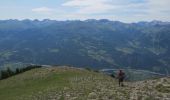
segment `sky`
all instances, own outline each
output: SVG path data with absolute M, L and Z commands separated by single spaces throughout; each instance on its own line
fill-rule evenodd
M 21 19 L 19 20 L 28 19 L 37 19 L 41 20 L 45 19 L 64 20 L 77 20 L 96 19 L 107 19 L 115 21 L 129 22 L 148 21 L 156 20 L 165 21 L 169 21 L 170 23 L 170 0 L 0 0 L 0 20 L 13 19 Z

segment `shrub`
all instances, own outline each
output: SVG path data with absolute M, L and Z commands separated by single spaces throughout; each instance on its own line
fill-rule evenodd
M 33 69 L 42 67 L 43 66 L 35 65 L 32 65 L 28 66 L 24 68 L 19 68 L 21 69 L 18 68 L 17 67 L 15 71 L 12 71 L 9 67 L 5 70 L 1 70 L 1 75 L 0 79 L 3 80 L 1 79 L 5 79 L 14 75 L 16 75 L 23 72 Z

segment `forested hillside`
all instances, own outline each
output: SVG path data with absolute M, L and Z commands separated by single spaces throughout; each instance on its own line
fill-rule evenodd
M 97 69 L 104 68 L 124 68 L 143 69 L 152 71 L 157 72 L 166 73 L 170 72 L 170 23 L 166 22 L 155 21 L 149 22 L 128 23 L 124 23 L 117 21 L 110 21 L 105 19 L 101 20 L 69 21 L 61 21 L 49 20 L 47 19 L 42 21 L 36 20 L 0 20 L 0 65 L 16 63 L 18 62 L 25 63 L 56 65 L 68 65 L 82 67 L 89 67 Z

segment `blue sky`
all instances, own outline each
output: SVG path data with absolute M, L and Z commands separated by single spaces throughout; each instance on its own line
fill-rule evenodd
M 1 0 L 0 3 L 0 18 L 1 20 L 6 19 L 41 19 L 39 20 L 45 19 L 66 20 L 72 20 L 99 19 L 104 19 L 117 20 L 125 22 L 149 21 L 156 20 L 166 21 L 170 21 L 170 9 L 169 4 L 170 6 L 170 0 Z

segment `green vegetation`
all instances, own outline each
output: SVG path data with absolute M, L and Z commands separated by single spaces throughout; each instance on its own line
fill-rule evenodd
M 58 53 L 59 51 L 59 49 L 49 49 L 48 48 L 49 52 L 55 53 Z
M 132 23 L 130 24 L 117 21 L 102 20 L 70 21 L 66 21 L 44 20 L 40 21 L 36 20 L 21 20 L 23 21 L 15 20 L 2 20 L 0 23 L 0 66 L 9 63 L 17 63 L 17 62 L 38 64 L 53 65 L 55 64 L 60 65 L 83 66 L 92 66 L 96 69 L 112 67 L 121 68 L 126 68 L 130 66 L 133 69 L 139 69 L 146 70 L 155 71 L 159 73 L 170 73 L 170 62 L 169 64 L 170 56 L 170 38 L 169 40 L 170 34 L 170 23 L 164 22 L 159 23 L 155 22 L 146 22 Z
M 19 74 L 32 69 L 39 68 L 42 66 L 33 65 L 35 66 L 30 65 L 32 66 L 28 66 L 24 68 L 25 67 L 21 68 L 16 68 L 16 70 L 15 71 L 11 70 L 8 66 L 6 70 L 1 70 L 1 72 L 0 75 L 1 73 L 0 78 L 1 80 L 4 79 L 8 78 L 15 75 Z
M 88 48 L 87 51 L 88 56 L 91 57 L 91 58 L 96 60 L 100 62 L 100 61 L 104 61 L 110 64 L 114 64 L 112 65 L 116 64 L 114 60 L 111 58 L 109 54 L 107 54 L 107 52 L 103 50 L 99 50 L 101 49 L 97 50 L 98 49 L 95 50 L 94 50 L 91 48 L 85 47 Z
M 40 92 L 45 92 L 45 90 L 47 90 L 51 88 L 55 88 L 53 89 L 57 88 L 52 85 L 58 86 L 56 87 L 59 89 L 63 87 L 68 85 L 65 81 L 64 77 L 67 77 L 73 74 L 73 73 L 66 74 L 68 73 L 63 74 L 59 73 L 55 73 L 45 72 L 46 69 L 34 69 L 34 70 L 23 73 L 20 75 L 18 75 L 14 76 L 7 80 L 1 81 L 0 82 L 1 86 L 0 87 L 0 98 L 2 98 L 4 100 L 18 100 L 18 99 L 23 97 L 24 99 L 25 97 L 27 98 L 32 95 L 36 94 Z M 36 72 L 39 71 L 39 73 Z M 9 84 L 6 84 L 7 83 Z
M 167 49 L 163 48 L 148 48 L 149 51 L 157 55 L 163 54 L 167 52 Z
M 1 58 L 5 59 L 9 59 L 11 55 L 12 57 L 13 53 L 14 52 L 6 51 L 4 52 L 0 52 L 0 58 L 3 59 Z
M 123 47 L 125 48 L 115 48 L 116 50 L 124 53 L 125 54 L 133 54 L 134 50 L 131 48 L 127 48 Z
M 32 100 L 36 99 L 41 100 L 46 100 L 52 98 L 57 98 L 57 100 L 64 100 L 70 98 L 77 97 L 77 99 L 75 100 L 82 100 L 87 99 L 89 94 L 97 89 L 99 90 L 97 91 L 101 91 L 100 88 L 114 85 L 115 83 L 113 79 L 112 79 L 108 76 L 94 72 L 85 70 L 81 70 L 69 68 L 49 68 L 51 69 L 43 68 L 37 68 L 39 69 L 34 69 L 18 75 L 11 77 L 6 80 L 1 80 L 0 83 L 0 98 L 4 100 Z M 106 96 L 110 95 L 112 94 L 108 94 Z M 124 94 L 119 93 L 122 95 Z M 114 98 L 114 97 L 115 96 L 111 97 Z
M 165 86 L 162 84 L 158 84 L 156 87 L 156 89 L 160 92 L 166 93 L 170 93 L 170 86 Z
M 157 92 L 154 87 L 157 81 L 157 80 L 142 82 L 125 82 L 125 87 L 119 87 L 116 79 L 112 78 L 111 77 L 104 74 L 98 72 L 92 71 L 89 69 L 83 70 L 85 69 L 79 69 L 61 66 L 62 67 L 50 68 L 38 68 L 27 71 L 3 80 L 0 80 L 0 98 L 3 100 L 57 100 L 95 100 L 93 99 L 100 100 L 130 100 L 133 98 L 139 98 L 142 100 L 148 99 L 150 96 L 153 99 L 163 95 L 166 99 L 169 96 L 163 92 Z M 158 82 L 162 82 L 163 85 L 165 83 L 163 82 L 169 83 L 169 79 L 164 79 L 164 81 L 159 81 L 158 79 Z M 162 86 L 158 86 L 159 88 L 161 87 L 162 89 Z
M 135 41 L 128 41 L 129 46 L 133 47 L 134 48 L 140 48 L 140 43 L 139 42 L 134 40 Z

